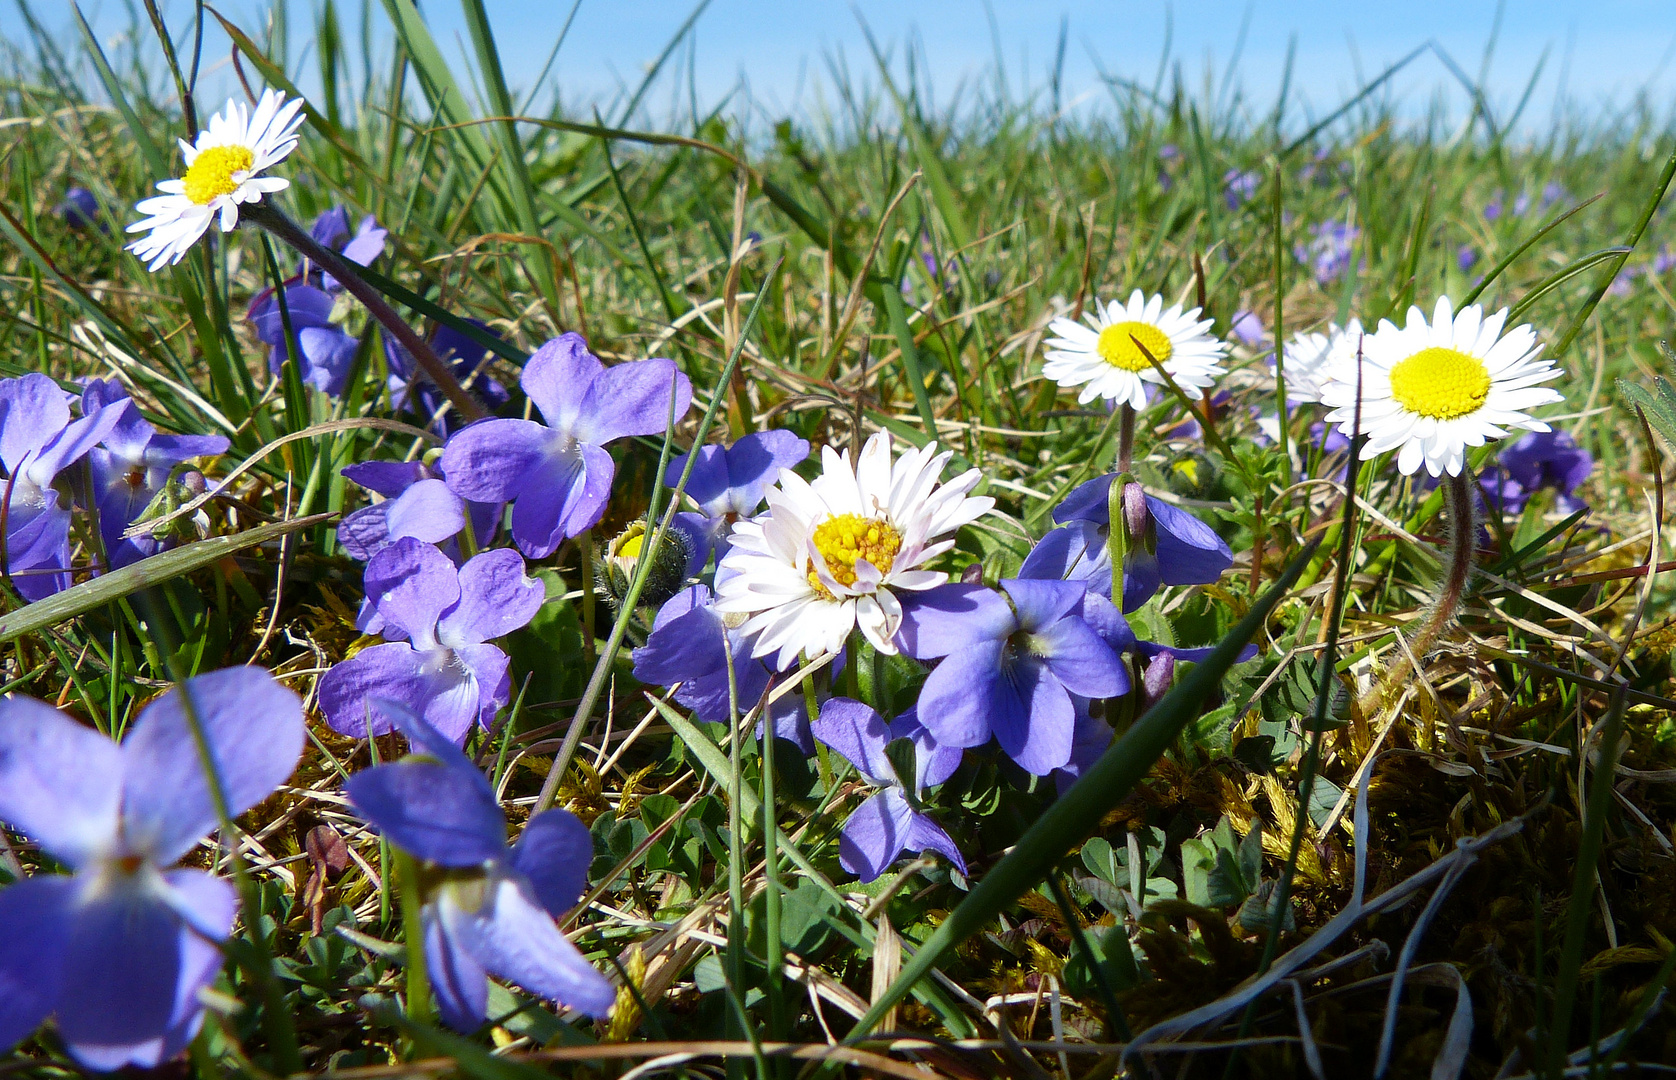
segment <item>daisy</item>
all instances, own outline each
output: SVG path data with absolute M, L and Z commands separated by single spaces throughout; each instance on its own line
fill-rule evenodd
M 800 653 L 816 656 L 839 651 L 857 626 L 880 653 L 896 654 L 893 638 L 903 618 L 898 592 L 925 590 L 945 582 L 945 575 L 920 568 L 955 545 L 953 538 L 941 539 L 992 509 L 993 498 L 967 496 L 982 477 L 975 468 L 938 487 L 938 478 L 953 452 L 937 453 L 936 442 L 893 461 L 890 435 L 882 432 L 870 437 L 852 468 L 848 453 L 823 448 L 823 474 L 811 483 L 782 468 L 777 487 L 766 492 L 768 511 L 754 520 L 735 524 L 730 549 L 717 570 L 717 612 L 750 616 L 741 629 L 753 640 L 752 657 L 778 653 L 776 667 L 784 671 Z
M 1363 345 L 1361 431 L 1369 436 L 1362 458 L 1397 449 L 1400 472 L 1413 475 L 1423 463 L 1431 476 L 1462 474 L 1466 449 L 1506 435 L 1513 429 L 1546 432 L 1549 426 L 1529 416 L 1527 410 L 1563 400 L 1558 391 L 1538 385 L 1561 375 L 1550 360 L 1538 359 L 1542 346 L 1532 328 L 1524 324 L 1502 334 L 1506 308 L 1486 319 L 1476 304 L 1453 315 L 1449 299 L 1440 297 L 1430 323 L 1418 307 L 1411 307 L 1403 329 L 1384 319 Z M 1357 364 L 1351 362 L 1331 367 L 1321 401 L 1333 409 L 1327 416 L 1347 437 L 1356 435 Z
M 301 98 L 285 104 L 284 94 L 267 89 L 252 114 L 243 103 L 230 101 L 222 113 L 211 117 L 208 130 L 201 132 L 195 145 L 180 142 L 187 168 L 183 178 L 160 181 L 156 187 L 165 194 L 142 200 L 135 209 L 150 216 L 127 227 L 126 232 L 150 232 L 127 247 L 154 272 L 165 264 L 177 263 L 218 217 L 221 232 L 231 232 L 238 222 L 240 203 L 258 203 L 262 197 L 287 188 L 289 180 L 259 175 L 283 159 L 298 145 L 297 131 L 303 121 Z
M 1224 370 L 1219 363 L 1228 347 L 1208 332 L 1213 320 L 1199 320 L 1200 308 L 1184 312 L 1178 303 L 1165 311 L 1161 295 L 1146 298 L 1140 290 L 1133 291 L 1126 305 L 1115 300 L 1084 315 L 1086 326 L 1068 318 L 1053 319 L 1049 329 L 1058 336 L 1046 343 L 1044 374 L 1063 387 L 1084 386 L 1078 399 L 1083 405 L 1099 396 L 1139 410 L 1147 404 L 1144 384 L 1166 385 L 1150 360 L 1156 359 L 1190 398 L 1199 399 L 1201 388 L 1210 387 Z
M 1353 319 L 1343 328 L 1331 324 L 1325 332 L 1298 333 L 1288 342 L 1284 351 L 1284 377 L 1287 401 L 1297 403 L 1320 402 L 1329 370 L 1347 362 L 1352 372 L 1357 350 L 1362 344 L 1364 333 L 1358 319 Z

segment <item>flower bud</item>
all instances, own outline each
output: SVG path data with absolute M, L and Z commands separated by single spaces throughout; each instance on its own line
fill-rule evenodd
M 1150 523 L 1150 515 L 1147 507 L 1144 488 L 1137 482 L 1130 482 L 1124 486 L 1122 497 L 1124 525 L 1130 547 L 1142 546 L 1147 542 Z
M 1175 667 L 1175 656 L 1166 651 L 1154 656 L 1148 663 L 1142 677 L 1143 711 L 1150 709 L 1169 691 L 1173 682 Z
M 668 600 L 685 584 L 689 564 L 694 554 L 691 537 L 681 528 L 668 529 L 658 546 L 638 601 L 657 608 Z M 626 597 L 649 541 L 643 522 L 637 521 L 612 540 L 605 555 L 599 562 L 596 576 L 599 592 L 611 603 L 618 604 Z

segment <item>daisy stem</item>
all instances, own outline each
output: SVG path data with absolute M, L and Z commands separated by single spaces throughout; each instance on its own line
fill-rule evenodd
M 1116 462 L 1116 472 L 1127 473 L 1131 468 L 1136 415 L 1134 409 L 1128 402 L 1119 406 L 1119 443 Z
M 245 206 L 241 215 L 289 246 L 340 283 L 366 307 L 369 313 L 387 328 L 467 422 L 488 416 L 487 410 L 468 393 L 446 365 L 416 331 L 394 311 L 379 292 L 359 276 L 355 265 L 319 243 L 275 207 L 261 202 Z
M 1382 704 L 1391 690 L 1405 680 L 1414 665 L 1430 648 L 1445 629 L 1452 624 L 1459 610 L 1473 563 L 1477 517 L 1470 474 L 1464 468 L 1460 475 L 1446 475 L 1442 485 L 1447 503 L 1448 545 L 1444 577 L 1437 597 L 1420 628 L 1410 642 L 1410 647 L 1381 680 L 1359 703 L 1362 714 L 1368 715 Z

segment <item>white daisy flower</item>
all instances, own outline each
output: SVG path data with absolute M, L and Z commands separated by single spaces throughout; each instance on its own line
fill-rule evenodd
M 239 204 L 254 203 L 289 186 L 289 180 L 259 175 L 283 159 L 298 145 L 297 131 L 304 119 L 301 98 L 287 103 L 283 94 L 270 89 L 264 92 L 253 113 L 242 103 L 230 101 L 222 113 L 212 116 L 207 130 L 201 132 L 195 145 L 180 141 L 186 167 L 183 178 L 160 181 L 156 187 L 165 194 L 142 200 L 135 209 L 150 216 L 127 227 L 126 232 L 150 232 L 127 247 L 154 272 L 166 264 L 177 263 L 218 217 L 221 231 L 230 232 L 237 226 Z
M 1431 476 L 1462 474 L 1466 449 L 1506 435 L 1513 429 L 1546 432 L 1549 426 L 1529 416 L 1527 410 L 1563 400 L 1561 393 L 1539 385 L 1562 374 L 1550 360 L 1538 359 L 1542 346 L 1532 328 L 1523 324 L 1502 334 L 1506 308 L 1486 319 L 1476 304 L 1452 315 L 1450 300 L 1440 297 L 1430 323 L 1418 307 L 1411 307 L 1402 329 L 1383 319 L 1377 332 L 1365 339 L 1363 348 L 1361 430 L 1369 436 L 1362 455 L 1363 459 L 1397 448 L 1400 472 L 1413 475 L 1423 463 Z M 1321 399 L 1334 410 L 1325 418 L 1353 438 L 1356 412 L 1357 373 L 1353 355 L 1351 361 L 1331 368 Z
M 1298 333 L 1288 342 L 1284 351 L 1284 377 L 1287 401 L 1297 403 L 1320 402 L 1328 371 L 1346 361 L 1353 367 L 1358 347 L 1363 340 L 1363 331 L 1358 319 L 1352 319 L 1346 327 L 1329 326 L 1326 332 Z
M 817 656 L 838 651 L 856 626 L 881 653 L 897 653 L 893 640 L 903 613 L 896 593 L 929 589 L 946 581 L 946 575 L 919 568 L 955 545 L 951 533 L 992 509 L 993 498 L 967 496 L 982 477 L 975 468 L 940 486 L 937 481 L 953 452 L 937 453 L 936 442 L 892 461 L 891 436 L 881 431 L 866 442 L 853 469 L 848 454 L 822 448 L 823 474 L 810 484 L 787 468 L 780 471 L 778 487 L 767 492 L 767 513 L 733 526 L 731 548 L 716 571 L 717 611 L 749 616 L 742 629 L 753 641 L 752 656 L 778 655 L 775 666 L 784 671 L 801 654 Z
M 1140 409 L 1146 404 L 1145 384 L 1166 385 L 1146 354 L 1157 360 L 1188 396 L 1195 399 L 1225 371 L 1220 365 L 1228 346 L 1208 333 L 1213 320 L 1199 320 L 1200 308 L 1183 312 L 1180 304 L 1164 309 L 1162 296 L 1147 297 L 1136 289 L 1126 304 L 1113 300 L 1103 308 L 1097 303 L 1083 317 L 1085 325 L 1064 317 L 1054 319 L 1048 328 L 1059 336 L 1046 342 L 1044 374 L 1063 387 L 1083 386 L 1078 399 L 1083 405 L 1098 397 Z

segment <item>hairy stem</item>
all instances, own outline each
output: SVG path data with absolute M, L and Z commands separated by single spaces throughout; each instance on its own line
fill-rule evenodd
M 1445 573 L 1438 595 L 1419 629 L 1410 641 L 1410 647 L 1359 704 L 1363 715 L 1369 715 L 1383 703 L 1391 690 L 1406 679 L 1418 658 L 1423 656 L 1453 622 L 1459 610 L 1473 563 L 1477 517 L 1470 476 L 1463 471 L 1461 475 L 1445 476 L 1443 486 L 1447 507 L 1448 545 Z
M 1127 473 L 1131 468 L 1136 416 L 1134 408 L 1127 403 L 1119 405 L 1119 445 L 1117 454 L 1116 469 L 1117 473 Z
M 243 208 L 243 216 L 292 248 L 339 282 L 366 307 L 369 313 L 388 329 L 412 356 L 426 375 L 445 395 L 458 413 L 468 421 L 480 419 L 487 415 L 486 409 L 466 391 L 448 366 L 435 353 L 426 341 L 394 311 L 379 292 L 360 277 L 354 264 L 319 243 L 276 208 L 266 203 L 256 203 Z

